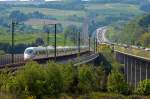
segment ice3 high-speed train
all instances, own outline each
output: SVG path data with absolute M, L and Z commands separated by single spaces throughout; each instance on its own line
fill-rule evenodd
M 35 59 L 41 57 L 46 57 L 48 55 L 53 55 L 54 51 L 54 47 L 53 46 L 49 46 L 45 47 L 39 46 L 41 47 L 29 47 L 25 49 L 24 54 L 24 60 L 28 60 Z M 78 50 L 78 47 L 76 46 L 57 46 L 56 49 L 57 49 L 57 53 L 62 53 L 71 52 L 75 51 L 74 52 Z M 89 49 L 88 48 L 88 46 L 81 46 L 80 49 L 82 51 Z

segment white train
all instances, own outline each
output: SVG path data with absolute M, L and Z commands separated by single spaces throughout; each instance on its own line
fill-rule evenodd
M 52 46 L 45 47 L 39 46 L 41 47 L 29 47 L 25 49 L 24 54 L 24 60 L 36 59 L 37 58 L 46 57 L 48 55 L 53 55 L 54 51 L 54 47 Z M 57 49 L 57 53 L 63 53 L 70 52 L 74 52 L 78 50 L 78 47 L 76 46 L 57 46 L 56 49 Z M 81 46 L 80 49 L 81 51 L 88 50 L 88 46 Z

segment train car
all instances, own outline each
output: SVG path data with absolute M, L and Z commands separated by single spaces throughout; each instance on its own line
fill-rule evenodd
M 49 55 L 52 55 L 54 52 L 54 47 L 52 46 L 45 47 L 39 46 L 41 47 L 29 47 L 25 49 L 24 54 L 24 60 L 29 60 L 39 58 L 43 58 Z M 61 53 L 72 52 L 78 50 L 78 47 L 76 46 L 57 46 L 56 49 L 57 49 L 57 53 Z M 86 46 L 82 46 L 80 47 L 82 51 L 83 50 L 86 49 L 86 51 L 88 47 Z
M 29 47 L 25 49 L 24 54 L 24 60 L 34 59 L 35 58 L 39 56 L 42 56 L 47 54 L 47 51 L 49 53 L 54 51 L 54 47 L 50 46 L 46 47 L 39 46 L 41 47 Z

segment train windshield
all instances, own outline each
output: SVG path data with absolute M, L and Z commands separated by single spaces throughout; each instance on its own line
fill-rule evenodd
M 29 49 L 25 51 L 25 53 L 30 54 L 34 53 L 33 52 L 33 50 L 31 49 Z

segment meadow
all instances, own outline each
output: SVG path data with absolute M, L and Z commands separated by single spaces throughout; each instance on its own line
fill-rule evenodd
M 47 43 L 46 39 L 47 41 L 47 34 L 45 33 L 32 33 L 34 34 L 28 33 L 29 34 L 24 33 L 20 34 L 21 33 L 16 33 L 15 35 L 14 42 L 15 40 L 15 44 L 21 44 L 19 43 L 24 44 L 29 44 L 35 42 L 36 39 L 38 38 L 42 38 L 45 42 L 46 43 Z M 0 36 L 0 43 L 10 43 L 11 45 L 11 34 L 4 34 L 6 35 L 3 34 L 1 35 Z M 64 45 L 64 34 L 60 33 L 62 34 L 57 34 L 57 45 Z M 54 43 L 54 35 L 52 32 L 49 37 L 50 39 L 49 45 L 53 45 Z M 66 44 L 68 45 L 72 45 L 72 43 L 70 39 L 69 38 L 66 40 Z

